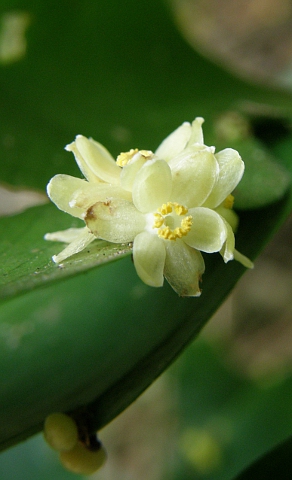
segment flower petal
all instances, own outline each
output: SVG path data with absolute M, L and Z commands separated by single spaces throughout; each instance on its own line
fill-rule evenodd
M 234 235 L 233 230 L 229 223 L 223 219 L 226 227 L 227 235 L 226 240 L 220 252 L 220 253 L 223 258 L 225 263 L 226 263 L 234 258 L 235 243 L 235 239 Z
M 204 252 L 209 253 L 220 251 L 227 237 L 227 231 L 224 220 L 214 211 L 210 209 L 202 207 L 197 207 L 199 208 L 190 209 L 188 214 L 192 216 L 192 226 L 190 231 L 184 238 L 185 243 L 191 247 Z
M 235 211 L 229 208 L 225 208 L 223 204 L 220 204 L 215 210 L 218 214 L 226 220 L 231 227 L 234 233 L 235 232 L 236 232 L 238 226 L 239 220 L 238 216 Z
M 169 162 L 171 168 L 173 179 L 173 187 L 171 195 L 171 199 L 173 202 L 177 202 L 188 207 L 193 207 L 200 206 L 210 194 L 218 176 L 218 165 L 215 157 L 207 148 L 199 151 L 190 148 Z
M 96 182 L 101 180 L 113 184 L 118 184 L 119 182 L 121 169 L 107 150 L 99 143 L 91 139 L 90 139 L 78 134 L 75 140 L 76 141 L 66 146 L 66 150 L 71 151 L 74 153 L 76 161 L 80 169 L 88 181 Z
M 59 242 L 68 243 L 68 244 L 72 242 L 80 235 L 81 231 L 87 230 L 88 231 L 87 227 L 82 227 L 84 228 L 70 228 L 65 230 L 53 232 L 51 233 L 46 233 L 44 237 L 45 239 L 46 240 Z
M 203 135 L 202 124 L 204 123 L 204 119 L 201 117 L 196 117 L 194 121 L 192 123 L 191 130 L 191 134 L 190 138 L 188 142 L 188 146 L 198 145 L 203 145 L 204 143 L 204 139 Z
M 154 211 L 164 203 L 168 201 L 169 199 L 172 187 L 172 180 L 171 171 L 168 165 L 164 160 L 154 159 L 146 162 L 138 172 L 134 181 L 132 190 L 133 202 L 137 209 L 141 212 L 145 213 Z
M 179 239 L 175 241 L 166 241 L 166 259 L 164 273 L 165 277 L 173 289 L 181 296 L 200 296 L 201 292 L 199 285 L 199 282 L 205 269 L 204 261 L 201 253 L 185 244 L 183 240 Z
M 241 179 L 244 172 L 244 163 L 241 158 L 239 154 L 236 150 L 230 148 L 226 148 L 215 155 L 220 168 L 218 179 L 212 191 L 204 204 L 205 207 L 214 208 L 224 201 L 227 196 L 232 192 L 237 185 Z
M 55 263 L 60 263 L 67 258 L 85 249 L 96 237 L 89 231 L 87 227 L 79 229 L 79 232 L 68 246 L 57 255 L 53 256 L 52 258 Z M 61 238 L 60 234 L 63 232 L 55 232 L 55 234 L 46 234 L 50 236 L 49 240 L 53 240 L 53 235 L 56 235 L 55 239 L 56 241 Z
M 87 209 L 98 201 L 106 201 L 108 198 L 113 196 L 131 200 L 131 194 L 122 189 L 120 186 L 107 184 L 102 182 L 94 183 L 67 175 L 60 174 L 52 178 L 47 187 L 47 192 L 50 199 L 56 204 L 59 209 L 79 218 L 83 218 L 84 214 Z
M 99 201 L 106 201 L 113 197 L 127 200 L 131 201 L 132 197 L 130 192 L 128 192 L 117 185 L 112 185 L 105 183 L 100 182 L 98 185 L 92 183 L 86 182 L 88 186 L 84 189 L 80 189 L 75 191 L 70 201 L 70 206 L 82 208 L 84 212 L 90 207 L 94 204 Z M 82 218 L 85 216 L 83 214 Z
M 165 266 L 166 251 L 164 242 L 155 235 L 146 232 L 142 232 L 135 237 L 133 245 L 133 257 L 134 263 L 137 273 L 143 282 L 150 286 L 159 287 L 163 285 L 164 280 L 163 276 L 164 264 Z
M 56 205 L 59 209 L 75 217 L 81 218 L 84 212 L 82 208 L 69 206 L 69 203 L 73 195 L 77 190 L 81 190 L 86 189 L 89 184 L 86 180 L 84 180 L 67 175 L 59 174 L 52 178 L 47 186 L 47 193 L 49 197 Z
M 163 141 L 159 146 L 155 152 L 156 156 L 167 161 L 168 161 L 175 156 L 182 152 L 186 146 L 190 138 L 192 132 L 190 122 L 185 122 L 167 137 Z
M 140 170 L 147 160 L 145 158 L 140 152 L 138 152 L 129 163 L 122 168 L 120 180 L 121 181 L 121 185 L 124 189 L 128 191 L 132 191 L 134 181 L 139 170 Z
M 89 182 L 99 183 L 102 180 L 96 175 L 95 174 L 87 163 L 86 159 L 84 159 L 78 149 L 75 141 L 74 141 L 70 144 L 66 145 L 65 150 L 72 152 L 74 154 L 75 160 L 80 170 L 84 176 L 88 181 Z
M 132 242 L 137 234 L 141 232 L 144 228 L 146 223 L 145 216 L 138 212 L 133 203 L 123 199 L 116 198 L 112 198 L 105 202 L 98 202 L 88 209 L 84 219 L 89 229 L 96 237 L 115 243 L 125 243 Z

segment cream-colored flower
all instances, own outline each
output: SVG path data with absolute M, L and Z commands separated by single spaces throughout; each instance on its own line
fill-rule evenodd
M 184 296 L 200 296 L 199 282 L 204 271 L 204 261 L 201 252 L 209 253 L 220 252 L 225 262 L 235 258 L 248 268 L 252 268 L 252 262 L 235 250 L 234 230 L 237 223 L 237 216 L 232 209 L 233 199 L 231 193 L 239 182 L 244 172 L 244 164 L 238 152 L 229 148 L 215 154 L 215 148 L 204 145 L 202 127 L 203 119 L 198 117 L 192 124 L 185 122 L 162 142 L 155 152 L 135 149 L 119 155 L 116 162 L 103 146 L 92 140 L 79 135 L 66 149 L 72 151 L 85 180 L 63 175 L 56 175 L 50 182 L 47 189 L 49 197 L 62 210 L 85 221 L 86 227 L 47 234 L 46 239 L 70 243 L 61 253 L 52 259 L 57 263 L 82 250 L 97 237 L 115 243 L 133 243 L 133 257 L 136 270 L 139 276 L 146 284 L 156 287 L 163 286 L 164 276 L 178 294 Z

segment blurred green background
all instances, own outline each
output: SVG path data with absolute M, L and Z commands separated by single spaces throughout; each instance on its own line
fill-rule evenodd
M 19 204 L 32 205 L 45 202 L 43 193 L 48 180 L 56 173 L 80 174 L 73 160 L 63 149 L 78 133 L 91 136 L 107 146 L 113 155 L 133 147 L 154 149 L 166 135 L 184 121 L 199 115 L 206 118 L 206 144 L 212 144 L 216 122 L 224 112 L 237 111 L 252 120 L 255 133 L 274 156 L 291 171 L 291 58 L 289 30 L 292 9 L 290 1 L 250 2 L 178 1 L 170 3 L 151 1 L 62 1 L 0 0 L 0 63 L 1 152 L 0 171 L 2 186 L 18 187 L 25 196 L 11 201 L 5 192 L 0 198 L 4 215 L 18 212 Z M 193 479 L 220 480 L 232 478 L 259 456 L 290 435 L 292 426 L 291 327 L 291 223 L 287 222 L 256 262 L 255 270 L 246 274 L 194 343 L 183 354 L 137 401 L 99 434 L 109 454 L 108 464 L 92 478 L 101 480 L 188 480 Z M 79 478 L 62 469 L 55 454 L 46 445 L 40 435 L 2 453 L 0 459 L 0 476 L 4 479 L 61 479 Z M 290 210 L 284 206 L 279 212 L 279 223 L 269 230 L 277 230 Z M 253 58 L 255 67 L 261 62 L 260 76 L 251 66 Z M 250 245 L 258 234 L 254 229 L 250 234 Z M 226 72 L 217 62 L 225 63 Z

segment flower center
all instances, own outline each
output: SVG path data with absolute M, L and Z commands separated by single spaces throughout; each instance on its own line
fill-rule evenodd
M 137 153 L 138 153 L 146 159 L 144 160 L 148 160 L 153 157 L 153 153 L 152 151 L 144 150 L 138 150 L 138 147 L 127 152 L 123 152 L 119 155 L 118 156 L 116 162 L 118 166 L 123 167 L 128 164 Z
M 182 237 L 187 235 L 191 228 L 192 222 L 192 215 L 186 216 L 188 209 L 182 205 L 174 202 L 168 202 L 160 207 L 154 215 L 154 223 L 152 227 L 158 229 L 157 233 L 159 237 L 164 239 L 171 240 L 175 240 Z M 175 226 L 177 223 L 177 217 L 183 216 L 179 226 Z

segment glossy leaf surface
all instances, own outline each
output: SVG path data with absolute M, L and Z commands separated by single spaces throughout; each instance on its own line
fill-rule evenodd
M 161 289 L 153 289 L 141 283 L 129 258 L 95 267 L 130 253 L 129 246 L 110 246 L 104 242 L 97 242 L 59 268 L 51 262 L 51 256 L 62 249 L 62 245 L 43 241 L 45 232 L 76 226 L 74 219 L 59 212 L 52 204 L 29 209 L 22 214 L 1 219 L 0 261 L 1 289 L 0 359 L 2 378 L 0 407 L 4 421 L 0 430 L 0 445 L 2 449 L 40 430 L 46 415 L 55 410 L 72 412 L 85 417 L 93 430 L 102 427 L 133 401 L 168 365 L 200 329 L 218 307 L 244 271 L 243 267 L 235 262 L 225 265 L 218 254 L 206 258 L 206 273 L 203 279 L 203 295 L 198 299 L 180 299 L 167 285 Z M 200 114 L 206 118 L 206 144 L 213 144 L 212 124 L 216 114 L 245 99 L 286 107 L 292 104 L 289 96 L 244 84 L 196 55 L 183 41 L 175 30 L 163 5 L 154 1 L 146 2 L 59 2 L 51 0 L 47 2 L 5 2 L 1 7 L 2 12 L 15 8 L 25 11 L 31 20 L 27 33 L 27 54 L 21 61 L 2 67 L 0 75 L 1 92 L 2 139 L 1 180 L 12 185 L 44 189 L 50 177 L 57 173 L 80 175 L 72 157 L 61 149 L 79 133 L 93 137 L 105 145 L 114 155 L 133 147 L 155 149 L 163 138 L 181 123 Z M 237 239 L 237 248 L 251 258 L 255 257 L 291 210 L 291 201 L 288 193 L 269 207 L 242 214 Z M 286 166 L 291 173 L 289 161 Z

